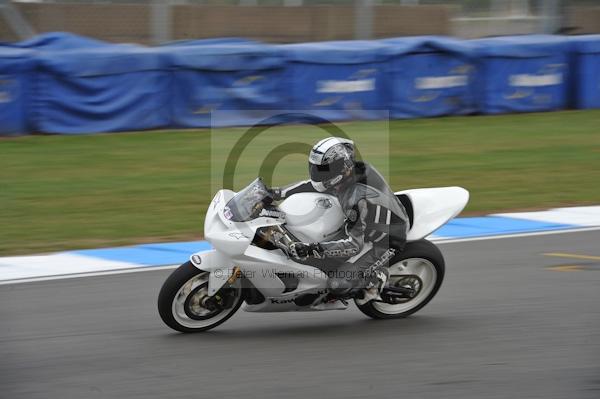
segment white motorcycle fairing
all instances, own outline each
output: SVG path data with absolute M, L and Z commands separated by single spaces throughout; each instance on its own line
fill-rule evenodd
M 397 197 L 405 196 L 410 200 L 411 210 L 407 209 L 407 211 L 412 212 L 412 224 L 407 236 L 407 241 L 416 241 L 426 237 L 441 227 L 460 213 L 469 201 L 469 192 L 463 188 L 459 187 L 440 187 L 438 188 L 427 188 L 406 190 L 394 193 Z
M 301 296 L 312 295 L 316 298 L 326 293 L 327 276 L 318 268 L 298 263 L 290 259 L 281 250 L 268 250 L 251 245 L 257 229 L 261 227 L 279 225 L 287 221 L 273 217 L 261 217 L 245 222 L 234 222 L 226 218 L 224 214 L 225 205 L 236 194 L 229 190 L 220 190 L 215 196 L 208 209 L 205 220 L 205 238 L 214 246 L 213 250 L 193 254 L 190 259 L 193 265 L 201 270 L 209 272 L 208 294 L 213 295 L 222 287 L 233 273 L 235 266 L 239 267 L 245 278 L 249 280 L 265 298 L 265 302 L 255 305 L 245 303 L 243 309 L 247 311 L 263 311 L 317 310 L 308 306 L 298 306 L 294 300 Z M 289 229 L 295 223 L 299 227 L 298 232 L 305 231 L 304 238 L 315 238 L 309 232 L 312 227 L 321 226 L 322 220 L 330 220 L 325 214 L 330 214 L 339 227 L 343 221 L 339 205 L 334 197 L 324 194 L 305 193 L 314 201 L 328 201 L 332 205 L 303 215 L 303 205 L 309 198 L 295 195 L 281 204 L 281 208 L 290 211 L 296 209 L 296 213 L 290 213 L 290 219 L 286 225 Z M 282 275 L 298 279 L 298 285 L 292 290 L 287 290 L 280 277 Z M 298 205 L 297 209 L 289 204 L 290 200 Z
M 196 268 L 210 273 L 207 293 L 212 296 L 222 287 L 232 275 L 235 267 L 239 267 L 244 276 L 266 299 L 260 303 L 252 305 L 244 303 L 243 310 L 263 312 L 299 310 L 329 310 L 316 306 L 327 292 L 327 275 L 319 269 L 290 260 L 281 250 L 267 250 L 251 244 L 258 228 L 283 224 L 297 237 L 308 242 L 324 241 L 337 233 L 344 223 L 344 216 L 336 197 L 320 193 L 303 193 L 293 195 L 280 204 L 279 209 L 285 213 L 286 219 L 271 217 L 261 217 L 245 222 L 234 222 L 225 217 L 223 209 L 236 192 L 224 189 L 217 193 L 209 206 L 205 220 L 205 238 L 215 249 L 194 254 L 189 259 Z M 405 190 L 395 194 L 409 200 L 412 224 L 407 237 L 408 241 L 416 241 L 432 233 L 460 212 L 466 204 L 469 196 L 467 190 L 458 187 Z M 292 290 L 283 283 L 281 276 L 293 277 L 298 283 Z M 315 298 L 311 306 L 297 305 L 297 299 L 302 298 Z M 347 305 L 334 307 L 334 309 L 345 309 Z

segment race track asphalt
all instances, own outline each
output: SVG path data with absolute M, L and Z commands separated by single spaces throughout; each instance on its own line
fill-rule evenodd
M 600 258 L 600 231 L 441 244 L 447 262 L 446 280 L 439 294 L 427 307 L 408 319 L 389 321 L 371 321 L 354 307 L 344 312 L 260 314 L 240 312 L 219 328 L 205 334 L 186 335 L 175 333 L 162 324 L 156 310 L 156 295 L 169 270 L 0 286 L 0 398 L 305 398 L 600 398 Z M 584 258 L 564 258 L 541 255 L 548 252 L 584 255 Z

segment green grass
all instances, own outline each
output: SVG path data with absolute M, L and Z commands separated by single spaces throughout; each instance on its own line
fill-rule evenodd
M 55 250 L 201 238 L 204 210 L 221 181 L 213 176 L 224 162 L 227 147 L 236 141 L 246 129 L 222 129 L 217 131 L 176 131 L 110 134 L 83 136 L 35 136 L 0 140 L 0 255 L 31 253 Z M 482 214 L 490 212 L 600 203 L 600 111 L 571 112 L 393 121 L 389 126 L 389 145 L 383 144 L 388 128 L 385 122 L 360 122 L 340 124 L 357 142 L 365 158 L 384 170 L 389 165 L 390 183 L 394 189 L 431 186 L 460 185 L 472 192 L 466 214 Z M 255 176 L 273 137 L 282 142 L 297 141 L 304 136 L 309 142 L 324 136 L 316 127 L 289 126 L 271 129 L 242 153 L 236 175 L 236 186 L 240 187 Z M 306 157 L 296 154 L 275 165 L 275 184 L 290 182 L 306 177 Z M 210 164 L 218 166 L 210 172 Z

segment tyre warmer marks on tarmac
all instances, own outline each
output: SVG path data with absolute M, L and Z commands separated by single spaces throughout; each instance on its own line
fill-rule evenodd
M 177 265 L 187 261 L 191 253 L 210 250 L 210 244 L 205 241 L 148 244 L 124 247 L 81 250 L 26 256 L 0 257 L 0 282 L 5 282 L 44 277 L 103 272 L 141 268 L 148 268 L 169 265 Z M 439 241 L 482 237 L 565 230 L 600 226 L 600 206 L 558 208 L 545 211 L 495 214 L 482 217 L 465 217 L 453 219 L 429 237 L 433 241 Z

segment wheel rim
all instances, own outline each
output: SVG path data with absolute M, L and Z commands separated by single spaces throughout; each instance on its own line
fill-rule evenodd
M 436 284 L 437 278 L 437 270 L 431 261 L 423 258 L 408 258 L 394 264 L 389 267 L 390 276 L 389 281 L 390 285 L 406 285 L 414 289 L 417 293 L 413 298 L 401 303 L 395 304 L 390 304 L 382 302 L 373 302 L 373 307 L 380 312 L 387 314 L 397 314 L 406 312 L 411 310 L 418 306 L 429 297 Z
M 234 312 L 241 298 L 241 290 L 239 286 L 239 279 L 232 288 L 235 289 L 235 297 L 232 306 L 226 309 L 220 310 L 210 310 L 202 305 L 203 301 L 208 295 L 208 273 L 204 272 L 193 277 L 180 287 L 173 300 L 172 307 L 172 313 L 174 318 L 180 325 L 190 328 L 202 328 L 210 326 L 222 320 Z

